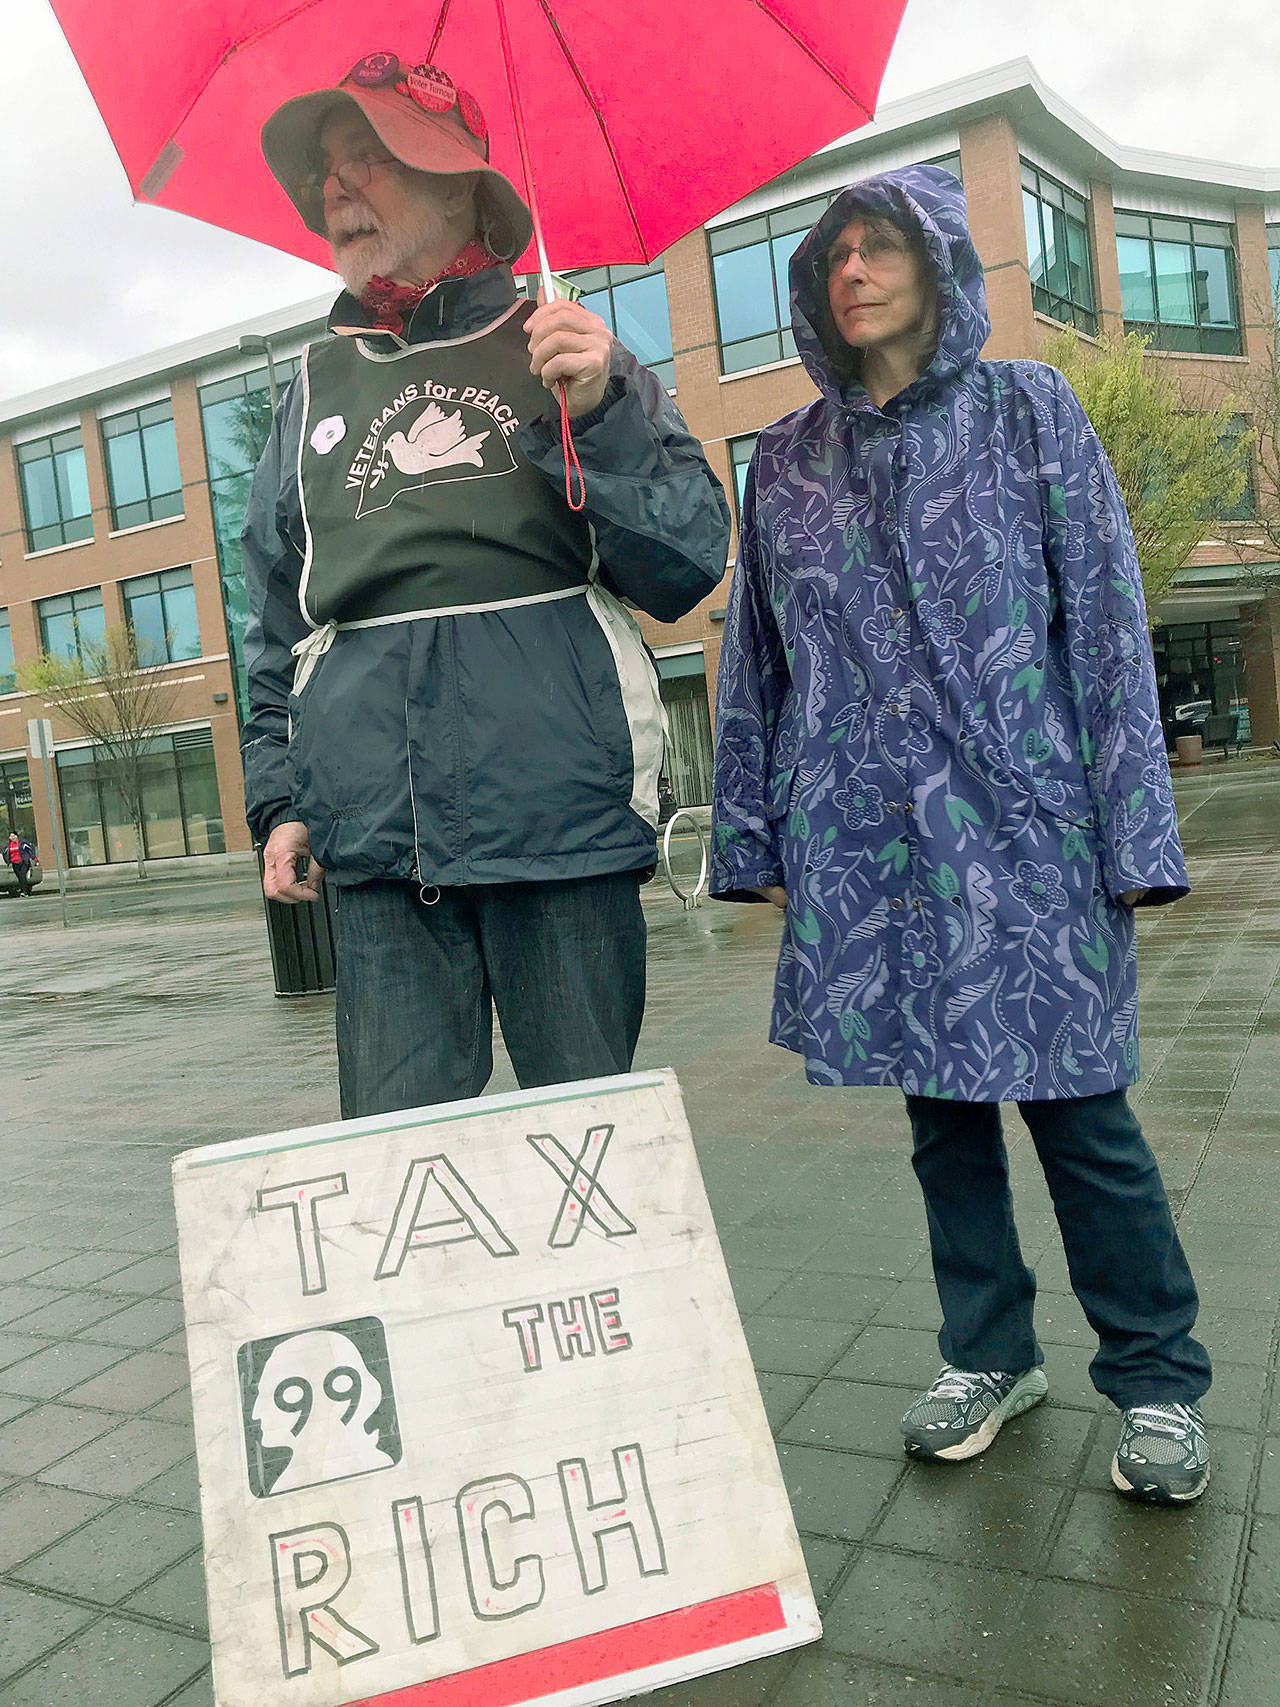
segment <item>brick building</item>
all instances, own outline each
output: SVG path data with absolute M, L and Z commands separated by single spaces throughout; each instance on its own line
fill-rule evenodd
M 758 428 L 814 396 L 787 330 L 786 267 L 792 250 L 836 189 L 876 171 L 918 160 L 945 163 L 964 180 L 973 235 L 987 271 L 992 357 L 1033 356 L 1064 321 L 1088 337 L 1119 326 L 1151 336 L 1149 360 L 1170 363 L 1194 408 L 1236 395 L 1265 356 L 1280 273 L 1280 173 L 1161 155 L 1115 143 L 1050 91 L 1021 60 L 886 107 L 877 122 L 816 155 L 679 242 L 652 268 L 603 267 L 577 277 L 586 299 L 667 382 L 735 502 Z M 12 822 L 49 848 L 52 821 L 40 774 L 26 757 L 26 721 L 43 707 L 15 689 L 14 666 L 43 648 L 68 651 L 126 619 L 178 684 L 175 718 L 148 759 L 147 851 L 153 858 L 206 855 L 246 849 L 237 743 L 243 593 L 237 535 L 252 466 L 270 414 L 271 392 L 292 376 L 300 349 L 321 327 L 327 302 L 319 300 L 9 403 L 0 413 L 0 828 Z M 1247 709 L 1255 741 L 1280 739 L 1280 594 L 1267 589 L 1265 561 L 1245 572 L 1227 540 L 1204 539 L 1157 614 L 1156 659 L 1169 728 L 1191 706 Z M 643 624 L 657 657 L 673 729 L 675 787 L 684 803 L 707 798 L 711 713 L 727 582 L 678 625 Z M 57 789 L 72 867 L 132 859 L 133 837 L 88 744 L 55 723 Z M 1233 532 L 1248 537 L 1248 494 Z

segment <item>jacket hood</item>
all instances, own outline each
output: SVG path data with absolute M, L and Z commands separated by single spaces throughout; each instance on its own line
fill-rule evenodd
M 833 361 L 829 346 L 838 342 L 822 287 L 812 271 L 812 258 L 825 250 L 843 227 L 860 212 L 871 212 L 920 229 L 938 282 L 939 335 L 935 353 L 927 369 L 903 395 L 914 399 L 974 364 L 990 332 L 982 267 L 969 232 L 963 187 L 953 174 L 938 166 L 912 165 L 857 182 L 840 193 L 794 252 L 789 267 L 793 333 L 805 368 L 824 396 L 839 403 L 866 396 L 859 382 L 842 374 Z

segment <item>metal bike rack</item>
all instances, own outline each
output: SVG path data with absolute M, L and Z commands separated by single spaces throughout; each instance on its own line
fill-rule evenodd
M 701 826 L 689 807 L 677 810 L 666 824 L 662 844 L 663 863 L 667 879 L 674 894 L 681 899 L 685 910 L 695 910 L 701 903 L 701 896 L 709 889 L 709 866 L 706 839 Z M 682 889 L 673 872 L 671 862 L 671 838 L 677 824 L 683 817 L 689 817 L 698 839 L 700 854 L 700 867 L 697 879 L 691 891 Z

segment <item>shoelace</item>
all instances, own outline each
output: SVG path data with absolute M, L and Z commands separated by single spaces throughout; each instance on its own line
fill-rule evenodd
M 1167 1431 L 1173 1425 L 1175 1431 L 1194 1437 L 1203 1434 L 1203 1424 L 1191 1406 L 1180 1404 L 1153 1404 L 1129 1408 L 1128 1416 L 1135 1422 L 1141 1420 L 1153 1423 L 1157 1428 L 1162 1427 Z
M 942 1371 L 932 1385 L 929 1396 L 946 1399 L 966 1400 L 983 1390 L 988 1383 L 997 1384 L 1006 1378 L 1003 1372 L 993 1371 L 980 1373 L 963 1371 L 952 1368 Z

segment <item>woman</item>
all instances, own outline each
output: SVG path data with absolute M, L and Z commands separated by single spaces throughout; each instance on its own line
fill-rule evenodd
M 1124 1097 L 1138 1070 L 1133 906 L 1171 902 L 1188 892 L 1159 717 L 1139 571 L 1122 501 L 1103 451 L 1066 380 L 1042 363 L 980 361 L 990 323 L 959 182 L 942 168 L 917 165 L 856 184 L 839 196 L 791 259 L 793 329 L 820 399 L 761 432 L 749 471 L 719 678 L 713 895 L 771 901 L 786 911 L 771 1038 L 803 1055 L 811 1082 L 900 1086 L 906 1095 L 943 1313 L 943 1372 L 903 1418 L 906 1450 L 943 1461 L 972 1457 L 1047 1390 L 1032 1322 L 1034 1278 L 1019 1254 L 997 1103 L 1017 1101 L 1050 1184 L 1076 1293 L 1101 1342 L 1091 1375 L 1123 1413 L 1112 1478 L 1121 1492 L 1163 1502 L 1197 1498 L 1210 1473 L 1198 1400 L 1210 1383 L 1209 1358 L 1190 1334 L 1198 1304 L 1156 1164 Z

